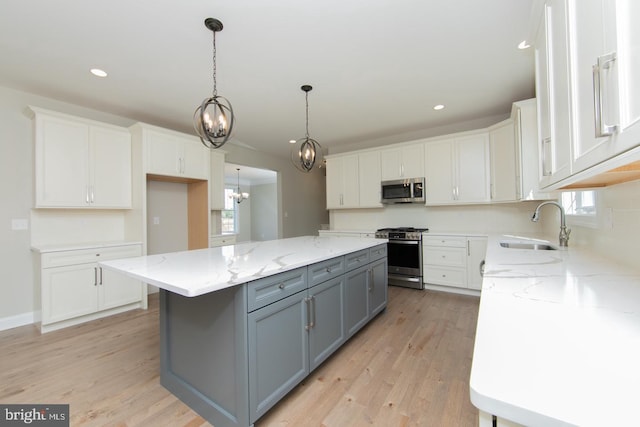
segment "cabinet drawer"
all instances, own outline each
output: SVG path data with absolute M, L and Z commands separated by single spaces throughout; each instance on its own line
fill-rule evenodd
M 462 268 L 425 265 L 424 268 L 424 279 L 425 283 L 449 286 L 464 287 L 466 288 L 466 269 Z
M 364 250 L 360 251 L 349 254 L 345 256 L 345 265 L 346 271 L 350 271 L 354 269 L 369 263 L 369 248 Z
M 141 245 L 132 245 L 100 247 L 85 249 L 59 251 L 55 252 L 49 252 L 42 254 L 41 261 L 41 268 L 46 268 L 95 262 L 123 258 L 135 257 L 141 255 Z
M 324 261 L 308 266 L 308 281 L 309 287 L 311 287 L 345 273 L 345 266 L 344 257 L 342 256 Z
M 372 262 L 382 258 L 387 257 L 387 245 L 386 243 L 374 247 L 369 249 L 370 258 L 370 262 Z
M 282 273 L 254 281 L 248 283 L 248 311 L 250 312 L 260 308 L 303 290 L 307 288 L 307 268 L 303 267 L 292 271 Z
M 462 236 L 423 236 L 423 246 L 432 246 L 455 247 L 466 247 L 466 237 Z
M 445 266 L 465 267 L 467 254 L 465 248 L 449 247 L 427 247 L 424 252 L 424 264 L 428 265 Z

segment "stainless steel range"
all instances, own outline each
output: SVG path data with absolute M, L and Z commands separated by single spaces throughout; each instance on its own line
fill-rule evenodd
M 417 289 L 424 289 L 423 278 L 422 255 L 422 233 L 429 230 L 425 228 L 399 227 L 397 228 L 384 228 L 376 231 L 375 237 L 388 239 L 388 281 L 389 285 L 407 287 Z

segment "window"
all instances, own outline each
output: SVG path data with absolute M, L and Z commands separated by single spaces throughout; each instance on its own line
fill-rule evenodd
M 225 188 L 224 193 L 224 199 L 225 207 L 221 214 L 221 229 L 222 233 L 237 233 L 238 227 L 238 211 L 237 207 L 238 205 L 232 197 L 234 190 L 233 188 Z
M 561 203 L 567 216 L 569 223 L 582 226 L 595 227 L 597 210 L 596 205 L 596 192 L 592 190 L 586 191 L 562 192 Z

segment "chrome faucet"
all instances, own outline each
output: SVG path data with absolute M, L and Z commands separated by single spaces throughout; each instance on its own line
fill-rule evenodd
M 565 212 L 563 207 L 558 203 L 554 201 L 546 201 L 541 203 L 537 206 L 531 220 L 536 223 L 539 219 L 539 211 L 542 206 L 549 204 L 557 206 L 559 208 L 561 216 L 561 223 L 559 237 L 559 246 L 564 247 L 568 247 L 568 243 L 569 237 L 571 230 L 566 228 Z

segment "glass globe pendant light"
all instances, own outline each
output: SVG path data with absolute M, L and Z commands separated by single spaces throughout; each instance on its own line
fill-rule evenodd
M 213 32 L 213 89 L 212 96 L 204 99 L 200 106 L 198 106 L 194 113 L 194 127 L 204 145 L 209 148 L 219 148 L 227 142 L 232 133 L 235 119 L 232 106 L 228 100 L 224 97 L 217 95 L 216 64 L 216 32 L 223 30 L 223 24 L 219 20 L 212 18 L 207 18 L 204 22 L 205 26 Z
M 308 93 L 312 90 L 312 86 L 308 85 L 304 85 L 300 88 L 305 92 L 306 114 L 306 132 L 305 137 L 296 141 L 291 150 L 291 160 L 294 166 L 299 170 L 306 173 L 310 172 L 316 163 L 321 163 L 322 152 L 320 144 L 315 140 L 309 137 L 309 118 Z

